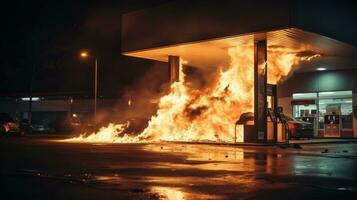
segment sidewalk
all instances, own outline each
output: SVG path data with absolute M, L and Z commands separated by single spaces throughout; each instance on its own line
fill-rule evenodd
M 316 138 L 314 139 L 307 139 L 293 140 L 289 140 L 289 144 L 331 144 L 352 143 L 357 143 L 357 138 Z M 202 141 L 192 142 L 188 142 L 174 141 L 172 142 L 167 142 L 169 143 L 196 144 L 213 145 L 217 145 L 238 146 L 245 146 L 250 147 L 248 146 L 255 147 L 270 147 L 278 145 L 283 145 L 286 143 L 237 143 L 217 142 L 213 142 L 205 141 L 207 142 Z
M 357 143 L 357 139 L 353 138 L 346 138 L 348 139 L 342 138 L 316 138 L 312 139 L 308 139 L 294 140 L 290 140 L 289 143 L 292 144 L 315 144 L 332 143 Z

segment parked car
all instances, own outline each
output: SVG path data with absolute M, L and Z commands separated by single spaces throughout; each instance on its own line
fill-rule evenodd
M 61 118 L 58 119 L 53 122 L 51 126 L 55 129 L 56 132 L 61 133 L 75 133 L 94 132 L 95 130 L 95 128 L 92 121 L 92 118 L 88 118 L 80 116 L 81 115 L 75 114 L 77 115 L 72 115 L 71 117 Z
M 128 118 L 128 119 L 124 121 L 129 122 L 129 125 L 125 132 L 127 133 L 138 134 L 139 134 L 144 131 L 144 130 L 148 125 L 149 119 L 136 117 L 131 117 L 133 118 Z
M 286 127 L 289 134 L 289 138 L 292 139 L 308 138 L 309 139 L 313 137 L 314 135 L 314 128 L 312 123 L 306 122 L 299 119 L 298 119 L 284 115 L 286 119 L 287 122 Z
M 284 118 L 286 121 L 286 131 L 288 132 L 290 140 L 291 139 L 295 139 L 306 138 L 311 139 L 314 135 L 314 131 L 313 124 L 308 122 L 302 121 L 302 120 L 287 116 L 286 114 L 280 114 L 281 118 Z M 247 121 L 253 121 L 254 119 L 254 115 L 252 112 L 248 112 L 241 115 L 239 120 L 235 123 L 238 124 L 244 124 L 246 120 Z
M 48 125 L 47 124 L 34 121 L 30 122 L 32 123 L 30 125 L 27 120 L 23 120 L 21 124 L 23 130 L 27 133 L 54 133 L 54 128 L 53 128 Z
M 23 136 L 25 133 L 20 124 L 14 120 L 13 119 L 9 114 L 5 113 L 0 113 L 0 135 L 5 136 Z

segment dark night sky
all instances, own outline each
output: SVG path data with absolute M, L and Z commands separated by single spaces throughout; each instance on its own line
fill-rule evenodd
M 120 56 L 121 48 L 121 15 L 126 12 L 153 6 L 164 3 L 170 0 L 115 0 L 100 1 L 90 0 L 69 0 L 57 1 L 53 0 L 21 1 L 14 1 L 1 5 L 1 17 L 2 21 L 0 51 L 1 58 L 0 63 L 0 96 L 28 93 L 30 87 L 32 71 L 34 75 L 33 87 L 34 93 L 46 93 L 59 94 L 74 93 L 87 95 L 92 91 L 93 73 L 93 62 L 89 60 L 80 60 L 78 54 L 81 49 L 88 49 L 95 53 L 99 59 L 99 95 L 109 96 L 119 94 L 122 89 L 134 82 L 148 70 L 154 63 L 150 61 L 146 61 Z

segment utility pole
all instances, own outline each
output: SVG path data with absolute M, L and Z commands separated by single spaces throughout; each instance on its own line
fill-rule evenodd
M 28 107 L 29 105 L 28 110 L 28 124 L 32 125 L 32 107 L 33 91 L 34 79 L 35 69 L 36 65 L 34 64 L 33 63 L 31 75 L 30 87 L 29 102 Z
M 96 117 L 97 113 L 97 105 L 98 87 L 98 60 L 96 56 L 94 55 L 90 55 L 90 53 L 86 51 L 83 51 L 79 53 L 82 58 L 86 58 L 90 57 L 94 58 L 94 110 L 93 121 L 94 125 L 96 125 L 97 119 Z

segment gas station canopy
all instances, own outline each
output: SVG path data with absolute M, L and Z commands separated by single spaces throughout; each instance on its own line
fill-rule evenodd
M 191 66 L 205 67 L 226 65 L 229 61 L 227 49 L 236 45 L 252 44 L 254 40 L 267 39 L 267 49 L 283 47 L 302 56 L 318 54 L 322 55 L 310 62 L 301 62 L 298 72 L 313 71 L 318 67 L 325 67 L 330 70 L 357 68 L 355 60 L 357 53 L 357 40 L 353 34 L 357 35 L 355 28 L 357 16 L 356 12 L 345 12 L 346 10 L 355 9 L 352 1 L 340 2 L 318 1 L 288 1 L 272 0 L 255 2 L 244 0 L 202 1 L 195 0 L 191 1 L 175 1 L 161 6 L 130 13 L 123 16 L 122 48 L 125 55 L 168 62 L 168 55 L 179 56 L 189 61 Z M 338 15 L 339 12 L 349 13 L 346 15 Z

